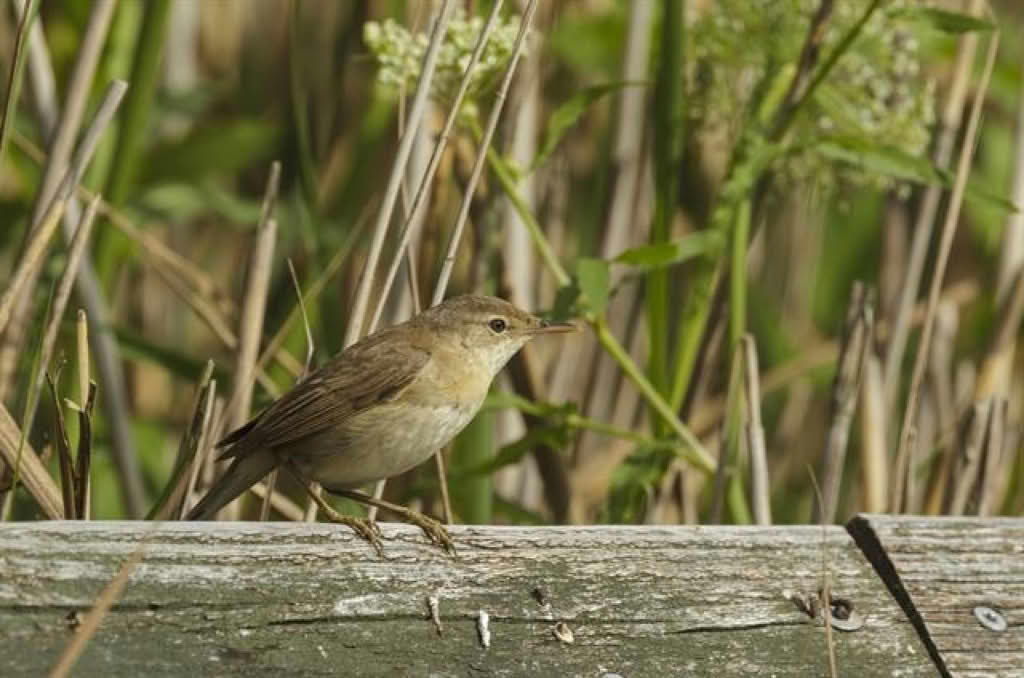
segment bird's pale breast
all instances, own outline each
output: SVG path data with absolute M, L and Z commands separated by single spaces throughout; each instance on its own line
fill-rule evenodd
M 451 441 L 472 419 L 479 409 L 490 385 L 491 375 L 472 369 L 466 371 L 445 369 L 437 360 L 431 360 L 417 379 L 393 400 L 377 404 L 348 418 L 342 426 L 304 441 L 293 457 L 305 475 L 329 489 L 346 489 L 357 488 L 380 479 L 395 476 L 417 466 Z

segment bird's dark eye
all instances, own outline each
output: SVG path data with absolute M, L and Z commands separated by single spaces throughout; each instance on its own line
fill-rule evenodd
M 492 318 L 488 324 L 491 330 L 496 333 L 499 334 L 505 331 L 507 327 L 506 321 L 501 318 Z

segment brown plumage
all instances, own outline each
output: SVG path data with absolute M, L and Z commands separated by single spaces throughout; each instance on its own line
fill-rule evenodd
M 400 325 L 379 331 L 344 350 L 243 426 L 229 434 L 216 446 L 227 449 L 221 457 L 235 460 L 226 472 L 187 516 L 191 520 L 207 519 L 282 463 L 290 463 L 307 479 L 317 481 L 327 489 L 346 490 L 404 472 L 422 462 L 461 431 L 477 412 L 495 375 L 525 343 L 538 334 L 570 330 L 572 325 L 550 325 L 498 298 L 479 296 L 454 297 Z

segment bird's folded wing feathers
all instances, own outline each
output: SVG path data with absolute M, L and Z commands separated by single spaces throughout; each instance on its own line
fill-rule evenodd
M 422 347 L 392 337 L 382 342 L 384 331 L 350 347 L 333 362 L 327 364 L 273 403 L 254 420 L 240 430 L 241 435 L 232 434 L 224 440 L 235 445 L 222 456 L 234 458 L 256 448 L 283 446 L 324 431 L 356 413 L 376 403 L 393 399 L 413 382 L 430 360 L 430 353 Z

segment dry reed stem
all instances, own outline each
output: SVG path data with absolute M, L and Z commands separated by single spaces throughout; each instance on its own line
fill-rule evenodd
M 529 30 L 537 5 L 537 0 L 530 0 L 520 22 L 519 30 L 510 60 L 492 106 L 490 114 L 464 194 L 461 206 L 448 244 L 447 251 L 432 298 L 432 305 L 438 305 L 443 299 L 455 261 L 455 257 L 474 197 L 476 187 L 486 162 L 488 150 L 499 120 L 516 67 L 522 54 L 522 47 Z
M 64 200 L 55 200 L 42 224 L 30 238 L 24 253 L 21 257 L 4 293 L 0 298 L 0 334 L 4 333 L 12 316 L 16 303 L 23 293 L 21 288 L 36 276 L 44 262 L 49 244 L 62 216 L 65 205 Z M 24 294 L 30 294 L 32 290 L 27 290 Z M 5 340 L 4 347 L 9 346 Z
M 272 216 L 279 190 L 281 165 L 276 161 L 271 164 L 247 276 L 247 282 L 240 315 L 234 381 L 234 390 L 224 417 L 224 432 L 229 431 L 241 426 L 249 419 L 256 362 L 258 356 L 277 234 L 277 221 Z
M 884 512 L 888 505 L 886 494 L 889 486 L 888 466 L 889 462 L 886 438 L 886 413 L 882 372 L 882 363 L 872 350 L 867 357 L 861 392 L 861 445 L 862 509 L 867 512 L 878 513 Z
M 315 351 L 315 346 L 303 298 L 301 287 L 292 261 L 289 257 L 287 262 L 303 323 L 307 348 L 306 357 L 304 368 L 299 378 L 299 382 L 303 381 L 308 377 Z M 269 519 L 272 498 L 274 494 L 278 477 L 278 469 L 274 468 L 267 476 L 265 483 L 267 488 L 262 498 L 259 517 L 262 522 Z
M 181 438 L 177 452 L 172 473 L 166 484 L 163 492 L 147 516 L 151 520 L 163 520 L 169 518 L 173 513 L 178 514 L 179 520 L 184 512 L 191 489 L 188 485 L 188 479 L 199 465 L 196 460 L 203 423 L 206 401 L 212 402 L 213 398 L 209 388 L 213 376 L 214 364 L 213 360 L 208 360 L 200 376 L 190 409 L 191 413 L 189 424 Z
M 1003 303 L 1014 281 L 1024 265 L 1024 87 L 1019 87 L 1019 93 L 1015 142 L 1014 170 L 1011 199 L 1018 209 L 1008 215 L 1002 238 L 997 279 L 996 298 L 997 303 Z
M 385 238 L 404 178 L 407 164 L 425 112 L 440 50 L 455 3 L 451 0 L 444 0 L 433 26 L 421 69 L 408 119 L 395 158 L 375 225 L 367 260 L 360 274 L 353 309 L 350 313 L 343 344 L 346 348 L 356 342 L 361 336 L 373 281 Z M 305 512 L 305 521 L 313 521 L 316 517 L 322 488 L 316 483 L 311 481 Z M 379 481 L 374 493 L 383 493 L 383 481 Z M 376 516 L 371 513 L 371 520 Z
M 988 398 L 974 403 L 965 427 L 961 446 L 953 462 L 951 476 L 952 488 L 943 514 L 954 516 L 964 515 L 968 508 L 970 498 L 980 480 L 984 450 L 990 419 L 990 413 L 993 408 L 993 398 Z
M 745 405 L 746 409 L 745 433 L 751 465 L 751 483 L 752 505 L 755 524 L 762 525 L 772 525 L 770 497 L 770 486 L 764 428 L 762 424 L 760 408 L 761 397 L 760 392 L 758 360 L 756 346 L 753 336 L 748 333 L 743 336 L 740 343 L 743 351 L 744 368 L 743 372 L 746 391 Z
M 831 620 L 831 606 L 832 572 L 831 555 L 827 544 L 826 523 L 823 518 L 820 522 L 822 533 L 822 569 L 821 574 L 822 582 L 820 594 L 820 608 L 822 612 L 825 635 L 826 650 L 830 673 L 830 678 L 837 678 L 838 674 L 835 653 L 835 648 Z M 808 471 L 818 505 L 818 512 L 822 517 L 827 513 L 822 505 L 823 501 L 821 489 L 815 477 L 812 469 L 808 466 Z
M 1008 401 L 1002 397 L 994 397 L 989 416 L 986 444 L 984 448 L 979 481 L 972 498 L 978 516 L 989 517 L 997 513 L 1001 505 L 1005 479 L 1001 474 L 1004 437 Z
M 55 129 L 44 129 L 44 134 L 51 139 L 50 149 L 33 205 L 26 240 L 42 226 L 51 203 L 67 170 L 75 138 L 78 133 L 100 52 L 106 36 L 114 4 L 113 0 L 102 0 L 94 4 L 68 82 L 66 102 Z M 18 356 L 21 352 L 33 307 L 30 294 L 23 294 L 15 302 L 0 355 L 0 397 L 8 392 L 15 375 Z M 33 269 L 24 283 L 25 289 L 30 290 L 35 287 L 40 269 Z M 35 79 L 46 70 L 32 69 L 29 75 Z M 56 121 L 56 110 L 50 120 Z M 39 54 L 33 49 L 33 56 Z M 37 17 L 36 26 L 41 20 Z
M 997 31 L 990 39 L 984 70 L 973 100 L 967 127 L 958 162 L 956 176 L 943 228 L 929 295 L 919 348 L 916 355 L 908 399 L 903 418 L 901 435 L 896 460 L 893 492 L 890 497 L 893 511 L 900 511 L 904 504 L 904 491 L 908 473 L 913 472 L 909 467 L 909 439 L 917 411 L 922 382 L 930 348 L 931 337 L 943 281 L 962 204 L 968 177 L 976 146 L 982 109 L 998 50 L 1000 36 Z
M 94 325 L 94 351 L 104 389 L 105 406 L 112 442 L 113 458 L 129 515 L 142 515 L 145 493 L 133 442 L 117 348 L 108 327 L 106 310 L 99 287 L 87 259 L 81 265 L 77 283 L 79 293 Z M 65 235 L 70 241 L 79 213 L 78 205 L 72 198 L 78 186 L 78 182 L 100 139 L 117 109 L 127 87 L 124 81 L 114 80 L 107 87 L 102 102 L 85 132 L 64 179 L 51 204 L 55 201 L 62 203 L 65 210 Z M 0 346 L 0 373 L 7 367 L 6 353 L 17 346 L 9 341 Z M 4 391 L 9 383 L 6 375 L 0 374 L 0 391 Z
M 833 523 L 837 508 L 850 431 L 866 364 L 872 345 L 874 319 L 873 306 L 869 293 L 861 282 L 857 280 L 852 288 L 836 372 L 830 397 L 831 415 L 823 461 L 822 482 L 823 501 L 820 506 L 823 513 L 815 516 L 814 522 Z
M 892 411 L 899 388 L 905 350 L 910 328 L 910 314 L 916 300 L 943 190 L 942 186 L 933 183 L 925 191 L 912 232 L 913 236 L 910 253 L 906 264 L 904 281 L 895 315 L 891 320 L 893 329 L 885 359 L 885 383 L 887 411 Z M 977 33 L 969 32 L 960 37 L 948 94 L 939 123 L 934 154 L 932 160 L 934 165 L 942 170 L 948 168 L 965 105 L 978 39 Z M 980 14 L 985 4 L 984 0 L 971 0 L 968 12 L 971 16 Z
M 500 118 L 515 71 L 522 54 L 522 48 L 536 10 L 537 0 L 530 0 L 521 21 L 511 57 L 505 71 L 503 80 L 497 92 L 469 179 L 464 192 L 463 198 L 431 300 L 431 306 L 437 305 L 443 300 L 454 263 L 455 257 L 474 197 L 476 186 L 482 174 L 490 144 Z M 444 465 L 440 450 L 434 455 L 439 474 L 444 475 Z M 446 519 L 450 519 L 451 511 L 447 501 L 447 487 L 443 487 L 442 495 L 446 505 Z M 482 33 L 474 51 L 474 56 L 483 49 L 485 37 Z M 488 21 L 488 27 L 496 20 L 499 7 L 495 6 Z M 374 493 L 383 492 L 384 481 L 380 481 Z M 465 86 L 472 70 L 467 70 L 461 89 Z M 458 113 L 454 108 L 449 115 L 450 120 Z M 435 154 L 439 155 L 439 151 L 435 148 Z
M 61 519 L 63 515 L 61 494 L 49 472 L 22 433 L 17 424 L 4 406 L 0 403 L 0 457 L 13 470 L 15 477 L 28 491 L 46 516 L 50 519 Z
M 76 318 L 76 347 L 78 358 L 78 369 L 80 408 L 86 408 L 89 396 L 93 384 L 90 373 L 88 318 L 85 310 L 79 309 Z M 84 515 L 87 519 L 91 512 L 91 478 L 87 476 L 85 480 L 85 493 Z
M 277 220 L 272 216 L 279 191 L 281 164 L 275 160 L 271 165 L 256 233 L 256 239 L 249 264 L 246 287 L 240 313 L 233 393 L 215 430 L 219 436 L 244 425 L 250 416 L 253 386 L 256 374 L 256 362 L 258 357 L 277 235 Z M 221 515 L 236 519 L 239 505 L 237 500 L 228 504 L 222 511 Z
M 88 321 L 86 311 L 79 308 L 76 315 L 76 340 L 77 368 L 80 404 L 84 406 L 87 396 L 91 379 L 88 326 Z
M 405 130 L 398 148 L 375 225 L 367 261 L 360 275 L 353 307 L 349 319 L 344 340 L 344 347 L 354 344 L 361 334 L 374 276 L 405 172 L 406 167 L 427 103 L 440 49 L 456 3 L 452 0 L 444 0 L 433 27 L 414 95 Z
M 483 52 L 490 34 L 499 17 L 503 0 L 495 0 L 487 20 L 479 36 L 441 131 L 402 228 L 398 245 L 394 253 L 381 290 L 378 303 L 367 330 L 368 334 L 374 332 L 381 317 L 385 304 L 410 240 L 414 234 L 414 225 L 431 183 L 435 175 L 463 101 L 472 80 L 472 73 Z
M 100 198 L 99 214 L 109 220 L 120 232 L 138 245 L 144 257 L 167 286 L 184 301 L 226 347 L 233 349 L 237 346 L 237 339 L 228 322 L 235 312 L 235 305 L 212 279 L 186 259 L 172 250 L 154 234 L 141 230 L 119 210 Z M 258 364 L 257 381 L 273 396 L 279 395 L 280 391 L 266 373 L 266 367 L 273 358 L 283 367 L 296 376 L 301 373 L 299 365 L 282 346 L 293 321 L 290 316 L 261 355 Z M 340 251 L 325 269 L 320 279 L 311 286 L 311 292 L 322 290 L 329 278 L 340 269 L 345 251 Z M 33 160 L 40 161 L 46 157 L 41 150 L 22 137 L 15 135 L 13 139 L 16 145 Z M 98 195 L 83 187 L 79 187 L 76 192 L 78 197 L 91 200 Z M 359 231 L 364 222 L 361 218 L 355 231 Z
M 644 243 L 651 219 L 649 214 L 652 190 L 652 167 L 648 156 L 651 144 L 643 142 L 648 125 L 636 123 L 647 118 L 647 90 L 640 87 L 622 87 L 616 94 L 618 101 L 613 161 L 610 170 L 613 189 L 602 237 L 601 258 L 610 259 L 632 246 Z M 552 374 L 550 393 L 555 400 L 564 400 L 573 392 L 582 392 L 581 409 L 587 416 L 609 420 L 617 424 L 630 425 L 640 401 L 639 393 L 634 389 L 617 387 L 623 378 L 618 366 L 607 353 L 601 350 L 591 335 L 583 334 L 577 361 L 558 360 Z M 652 23 L 656 2 L 629 2 L 629 17 L 621 76 L 622 82 L 640 82 L 647 77 L 651 51 Z M 606 311 L 609 327 L 619 336 L 635 336 L 646 331 L 646 321 L 635 322 L 631 319 L 639 303 L 642 290 L 635 286 L 629 293 L 624 290 L 610 299 Z M 589 432 L 583 432 L 575 441 L 574 459 L 587 463 L 591 454 L 601 454 L 604 444 Z M 642 365 L 642 356 L 630 346 L 630 354 Z M 576 386 L 582 373 L 588 379 L 585 385 Z M 640 345 L 647 347 L 645 338 Z
M 39 397 L 30 395 L 39 393 L 50 364 L 58 333 L 77 273 L 85 252 L 96 214 L 97 203 L 95 199 L 89 206 L 73 236 L 67 262 L 57 287 L 46 324 L 41 345 L 38 372 L 34 377 L 34 386 L 30 393 L 27 416 L 27 422 L 34 422 Z M 71 483 L 73 477 L 70 464 L 70 455 L 62 414 L 62 404 L 55 387 L 51 381 L 51 389 L 59 425 L 58 449 L 61 454 L 62 488 L 66 519 L 80 518 L 83 514 L 74 508 L 82 502 L 76 502 Z M 86 390 L 82 392 L 83 407 L 87 404 L 88 384 L 86 380 Z
M 98 0 L 92 4 L 88 22 L 79 47 L 74 65 L 67 81 L 68 85 L 64 106 L 60 114 L 59 122 L 53 132 L 42 177 L 33 208 L 31 221 L 33 228 L 42 220 L 47 205 L 52 201 L 71 157 L 74 142 L 79 129 L 91 89 L 97 64 L 103 47 L 116 3 L 112 0 Z
M 44 375 L 48 368 L 56 342 L 58 333 L 77 273 L 84 256 L 96 215 L 98 202 L 95 198 L 89 205 L 73 237 L 65 268 L 60 278 L 42 340 L 39 369 L 39 373 L 36 379 L 37 387 L 41 386 Z M 86 390 L 82 392 L 83 396 L 89 391 L 86 381 Z
M 414 231 L 417 215 L 438 167 L 466 93 L 471 82 L 473 70 L 484 50 L 488 38 L 500 15 L 502 0 L 494 2 L 487 21 L 478 38 L 462 78 L 457 92 L 416 193 L 402 229 L 398 246 L 386 275 L 377 306 L 367 329 L 368 334 L 374 332 L 378 324 L 391 288 Z M 446 523 L 451 523 L 452 516 L 442 449 L 438 450 L 434 456 L 437 469 Z M 381 499 L 388 479 L 382 479 L 376 483 L 373 495 L 375 499 Z M 368 512 L 370 521 L 376 517 L 377 507 L 371 506 Z M 420 301 L 414 288 L 413 294 L 417 307 Z M 412 259 L 410 258 L 410 280 L 413 276 Z M 495 105 L 500 110 L 501 98 Z M 468 196 L 472 197 L 472 189 L 468 189 Z M 432 305 L 439 303 L 435 296 Z M 475 184 L 471 179 L 471 186 Z
M 1006 395 L 1009 390 L 1016 350 L 1016 338 L 1024 313 L 1024 269 L 1020 269 L 1009 295 L 1004 295 L 1000 310 L 998 324 L 987 351 L 981 363 L 974 391 L 975 400 L 994 395 Z
M 273 510 L 288 520 L 298 522 L 304 520 L 305 512 L 304 508 L 276 490 L 271 492 L 265 482 L 258 482 L 251 487 L 250 491 L 262 500 L 266 497 L 270 495 L 270 504 Z
M 213 413 L 216 401 L 217 383 L 216 379 L 211 379 L 206 386 L 202 401 L 202 407 L 197 409 L 192 421 L 196 422 L 196 415 L 199 415 L 198 424 L 198 431 L 195 437 L 194 450 L 191 444 L 186 454 L 191 455 L 188 468 L 187 478 L 178 514 L 178 520 L 184 520 L 190 507 L 188 499 L 194 491 L 200 470 L 203 466 L 204 452 L 212 448 L 213 424 Z

